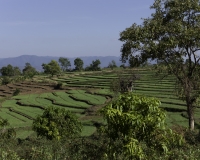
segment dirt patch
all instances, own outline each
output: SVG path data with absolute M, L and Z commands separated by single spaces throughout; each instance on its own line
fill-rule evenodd
M 7 85 L 0 86 L 0 95 L 4 97 L 7 96 L 12 96 L 13 93 L 16 88 L 20 89 L 20 93 L 21 95 L 28 94 L 33 94 L 44 93 L 51 92 L 55 91 L 54 86 L 54 84 L 47 84 L 43 83 L 45 84 L 34 82 L 24 82 L 20 83 L 15 83 Z M 57 91 L 59 91 L 58 89 Z
M 83 121 L 90 120 L 94 120 L 95 121 L 102 118 L 102 116 L 98 115 L 94 116 L 90 115 L 92 116 L 87 115 L 89 116 L 85 116 L 78 119 Z
M 106 97 L 107 99 L 105 103 L 101 105 L 96 105 L 92 106 L 89 108 L 85 110 L 85 117 L 87 120 L 87 116 L 89 120 L 89 117 L 93 116 L 97 117 L 95 116 L 99 116 L 99 115 L 98 111 L 112 100 L 112 98 L 108 97 Z

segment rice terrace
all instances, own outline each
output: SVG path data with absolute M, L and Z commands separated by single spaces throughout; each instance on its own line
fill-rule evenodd
M 6 119 L 10 122 L 10 126 L 17 129 L 17 137 L 24 138 L 34 133 L 31 129 L 32 121 L 37 115 L 41 115 L 45 106 L 52 106 L 61 107 L 71 111 L 71 112 L 76 114 L 83 123 L 84 127 L 82 135 L 84 136 L 88 136 L 94 133 L 96 129 L 95 124 L 104 123 L 103 119 L 97 112 L 101 107 L 109 102 L 115 94 L 110 91 L 110 84 L 112 80 L 117 78 L 117 74 L 118 70 L 112 70 L 108 71 L 91 72 L 83 72 L 67 73 L 57 77 L 52 77 L 39 75 L 34 77 L 33 79 L 29 79 L 22 82 L 15 83 L 4 85 L 0 87 L 1 107 L 0 117 Z M 136 73 L 140 74 L 140 79 L 135 81 L 133 93 L 139 94 L 158 98 L 161 102 L 161 106 L 167 113 L 167 119 L 166 121 L 169 126 L 177 125 L 181 125 L 186 127 L 188 123 L 185 103 L 176 97 L 174 90 L 174 78 L 171 76 L 164 80 L 162 80 L 158 77 L 155 76 L 155 71 L 150 68 L 142 69 L 136 69 Z M 197 127 L 199 125 L 200 119 L 199 109 L 198 107 L 195 115 Z M 59 82 L 63 83 L 62 89 L 54 89 L 54 85 Z M 16 96 L 11 96 L 16 88 L 20 89 L 20 94 Z M 128 71 L 124 70 L 124 74 L 129 73 Z
M 0 142 L 0 160 L 146 160 L 200 160 L 200 155 L 200 15 L 200 0 L 163 0 L 137 1 L 118 1 L 114 3 L 110 1 L 58 1 L 28 1 L 22 0 L 20 1 L 0 1 L 0 9 L 2 13 L 0 19 L 2 33 L 0 37 Z

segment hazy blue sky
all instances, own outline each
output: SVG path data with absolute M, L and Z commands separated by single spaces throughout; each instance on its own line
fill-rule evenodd
M 149 17 L 152 11 L 148 7 L 153 4 L 154 0 L 0 0 L 0 58 L 13 57 L 21 55 L 55 56 L 75 57 L 82 56 L 105 56 L 109 55 L 114 56 L 120 56 L 120 50 L 122 43 L 118 40 L 120 32 L 134 23 L 141 23 L 141 18 L 145 18 Z

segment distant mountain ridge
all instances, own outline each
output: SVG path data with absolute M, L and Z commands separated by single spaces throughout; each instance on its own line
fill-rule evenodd
M 7 58 L 1 58 L 0 61 L 0 68 L 4 67 L 2 66 L 8 66 L 6 65 L 10 64 L 13 66 L 17 66 L 21 69 L 23 69 L 25 65 L 25 63 L 29 63 L 35 68 L 39 71 L 42 71 L 42 63 L 48 63 L 52 60 L 54 60 L 59 61 L 57 60 L 61 57 L 45 56 L 27 55 L 22 55 L 22 56 Z M 119 66 L 122 64 L 120 60 L 120 57 L 114 56 L 104 56 L 106 57 L 98 56 L 87 56 L 83 57 L 79 57 L 80 58 L 82 59 L 84 63 L 84 67 L 89 66 L 92 62 L 94 60 L 99 59 L 101 62 L 101 67 L 107 67 L 110 61 L 111 62 L 113 59 L 116 63 L 118 67 Z M 68 58 L 70 61 L 72 66 L 70 67 L 73 68 L 74 68 L 74 59 L 77 58 L 77 57 L 71 58 L 65 57 Z

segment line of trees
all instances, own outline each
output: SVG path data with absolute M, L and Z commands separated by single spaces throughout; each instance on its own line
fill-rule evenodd
M 90 65 L 85 68 L 83 67 L 84 65 L 84 63 L 82 59 L 81 58 L 77 58 L 74 60 L 74 64 L 75 68 L 73 69 L 71 69 L 71 63 L 68 58 L 60 57 L 58 61 L 58 63 L 56 60 L 52 60 L 48 63 L 47 64 L 43 63 L 42 66 L 44 73 L 49 74 L 50 74 L 53 76 L 58 74 L 62 72 L 73 71 L 84 71 L 82 70 L 89 71 L 100 71 L 101 69 L 100 64 L 101 66 L 101 63 L 99 59 L 94 60 Z M 23 67 L 22 72 L 19 67 L 15 67 L 10 64 L 1 68 L 0 71 L 1 75 L 4 76 L 12 77 L 13 76 L 18 76 L 23 75 L 32 78 L 37 74 L 39 73 L 30 63 L 26 63 L 24 69 Z M 117 67 L 116 63 L 114 60 L 109 63 L 107 68 L 109 68 L 113 69 Z
M 44 72 L 44 73 L 53 75 L 56 75 L 62 72 L 71 71 L 84 71 L 82 70 L 89 71 L 100 71 L 101 69 L 100 65 L 101 63 L 99 59 L 96 60 L 91 62 L 90 66 L 87 66 L 84 70 L 83 64 L 84 66 L 84 63 L 82 59 L 81 58 L 77 58 L 74 60 L 74 64 L 75 68 L 72 70 L 70 69 L 71 65 L 71 63 L 68 58 L 60 57 L 59 60 L 59 64 L 57 61 L 53 60 L 50 63 L 46 64 L 43 63 L 42 65 Z
M 100 65 L 101 63 L 99 59 L 94 60 L 90 65 L 85 68 L 83 67 L 84 65 L 84 63 L 82 59 L 81 58 L 77 58 L 74 60 L 74 64 L 75 68 L 73 69 L 71 69 L 71 63 L 68 58 L 60 57 L 58 61 L 58 63 L 56 60 L 52 60 L 48 63 L 46 64 L 44 63 L 42 64 L 43 72 L 38 72 L 30 63 L 26 63 L 23 69 L 21 71 L 19 67 L 11 66 L 13 65 L 9 64 L 1 68 L 0 70 L 1 76 L 0 78 L 1 82 L 2 85 L 6 85 L 12 82 L 22 81 L 28 78 L 34 79 L 33 78 L 34 76 L 42 73 L 46 74 L 50 74 L 53 78 L 54 75 L 59 75 L 64 72 L 79 71 L 100 71 L 101 69 Z M 117 67 L 116 63 L 114 60 L 109 63 L 107 68 L 113 69 Z
M 10 77 L 15 76 L 24 75 L 32 77 L 37 74 L 38 74 L 38 73 L 34 67 L 32 67 L 30 63 L 26 63 L 25 66 L 22 71 L 21 71 L 19 67 L 15 67 L 10 64 L 1 68 L 0 71 L 0 72 L 2 76 L 6 76 Z

